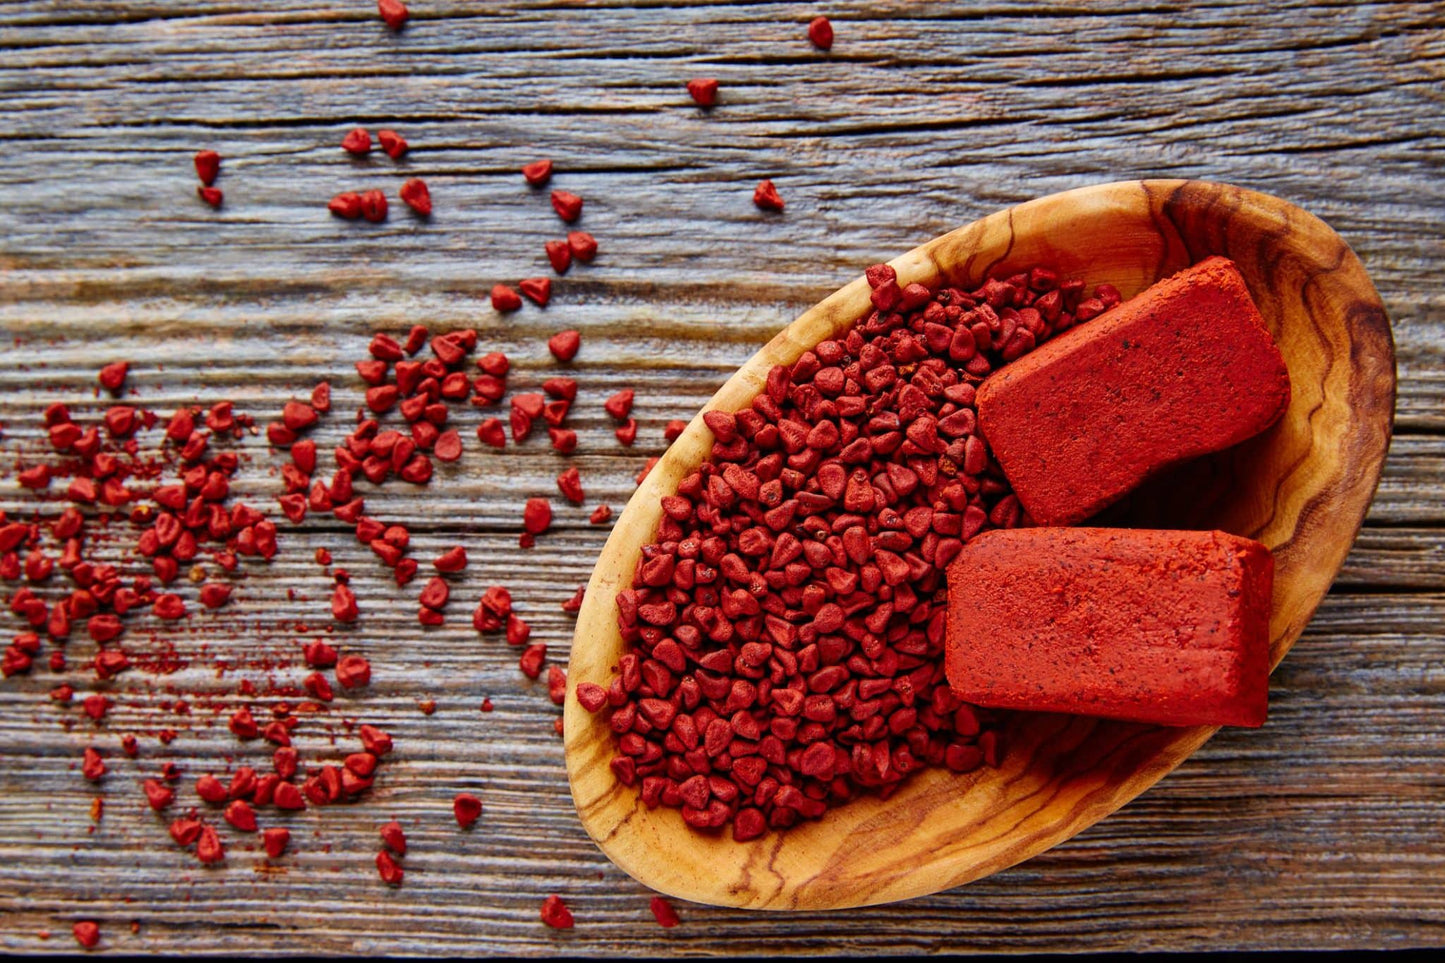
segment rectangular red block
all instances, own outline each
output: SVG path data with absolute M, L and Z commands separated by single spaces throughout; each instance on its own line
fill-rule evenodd
M 948 569 L 947 677 L 954 691 L 967 702 L 987 707 L 1079 714 L 1175 726 L 1204 725 L 1261 726 L 1266 718 L 1269 664 L 1269 618 L 1274 564 L 1268 548 L 1257 542 L 1225 533 L 1077 528 L 1036 528 L 988 531 L 969 541 Z
M 1264 431 L 1280 417 L 1289 403 L 1290 389 L 1286 365 L 1233 262 L 1213 256 L 1049 342 L 996 372 L 981 385 L 976 398 L 980 430 L 1029 515 L 1042 525 L 1070 525 L 1095 514 L 1162 469 L 1194 457 L 1221 450 Z

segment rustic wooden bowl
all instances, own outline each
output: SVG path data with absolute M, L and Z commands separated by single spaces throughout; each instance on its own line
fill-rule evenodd
M 1272 548 L 1277 562 L 1271 623 L 1272 661 L 1276 665 L 1302 631 L 1347 555 L 1376 488 L 1392 428 L 1395 379 L 1392 336 L 1384 309 L 1362 265 L 1342 239 L 1320 220 L 1278 198 L 1225 185 L 1164 180 L 1114 183 L 1052 195 L 997 213 L 933 240 L 892 262 L 902 282 L 974 286 L 988 275 L 1002 276 L 1039 262 L 1092 284 L 1110 282 L 1126 297 L 1212 253 L 1234 258 L 1287 360 L 1294 389 L 1282 422 L 1246 444 L 1195 464 L 1115 513 L 1115 523 L 1167 522 L 1178 528 L 1217 528 L 1258 538 Z M 1002 766 L 959 776 L 939 768 L 918 773 L 887 802 L 868 797 L 829 812 L 823 819 L 743 844 L 688 829 L 675 809 L 650 810 L 608 770 L 616 742 L 603 717 L 586 712 L 569 691 L 565 709 L 566 758 L 574 800 L 586 829 L 615 864 L 656 891 L 693 901 L 757 909 L 829 909 L 897 901 L 969 882 L 1036 855 L 1110 814 L 1175 768 L 1214 733 L 1215 728 L 1163 728 L 1060 715 L 1016 714 L 1007 719 Z M 623 649 L 614 595 L 627 586 L 641 547 L 651 540 L 660 515 L 659 498 L 707 456 L 712 439 L 699 414 L 635 493 L 600 556 L 579 614 L 568 679 L 607 685 Z M 815 343 L 843 332 L 869 310 L 869 288 L 861 276 L 809 310 L 767 344 L 718 391 L 707 407 L 735 410 L 748 405 L 774 363 L 790 363 Z

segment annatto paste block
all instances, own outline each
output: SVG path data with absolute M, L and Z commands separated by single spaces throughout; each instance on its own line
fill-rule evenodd
M 1269 663 L 1269 616 L 1274 564 L 1268 548 L 1257 542 L 1225 533 L 1081 528 L 1036 528 L 988 531 L 969 541 L 948 569 L 949 612 L 946 669 L 951 687 L 967 702 L 986 707 L 1080 714 L 1168 725 L 1262 725 L 1266 716 Z
M 1286 365 L 1232 261 L 1212 256 L 998 370 L 981 385 L 976 398 L 980 430 L 1029 515 L 1042 525 L 1070 525 L 1091 516 L 1163 468 L 1197 456 L 1224 449 L 1261 432 L 1277 420 L 1289 404 L 1290 388 Z

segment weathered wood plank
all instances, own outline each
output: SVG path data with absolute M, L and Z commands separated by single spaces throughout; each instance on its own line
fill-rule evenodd
M 46 672 L 0 683 L 0 947 L 68 950 L 70 920 L 100 918 L 108 947 L 126 950 L 644 955 L 1440 945 L 1445 919 L 1440 706 L 1445 692 L 1442 404 L 1445 343 L 1438 81 L 1445 62 L 1445 15 L 1436 4 L 830 4 L 840 40 L 827 57 L 808 48 L 801 26 L 819 11 L 804 4 L 595 4 L 413 2 L 414 24 L 394 38 L 376 21 L 371 2 L 1 2 L 0 331 L 0 472 L 37 441 L 38 408 L 59 398 L 90 415 L 98 360 L 131 357 L 140 401 L 160 409 L 224 394 L 261 416 L 324 376 L 337 384 L 338 411 L 316 434 L 324 450 L 339 439 L 360 392 L 349 366 L 374 328 L 474 325 L 519 363 L 513 386 L 534 386 L 551 370 L 543 340 L 561 326 L 583 330 L 578 457 L 590 498 L 620 507 L 669 418 L 688 416 L 761 341 L 867 264 L 1004 205 L 1062 188 L 1133 176 L 1198 176 L 1275 192 L 1323 216 L 1356 248 L 1385 299 L 1399 347 L 1399 431 L 1371 518 L 1335 589 L 1275 678 L 1270 725 L 1258 732 L 1225 732 L 1150 793 L 1067 845 L 989 881 L 920 901 L 835 916 L 754 916 L 683 906 L 684 926 L 666 933 L 650 922 L 645 892 L 606 863 L 575 822 L 544 688 L 524 681 L 505 642 L 476 637 L 465 615 L 486 584 L 511 583 L 538 639 L 563 652 L 572 623 L 555 607 L 585 576 L 605 534 L 570 508 L 534 551 L 516 548 L 517 512 L 566 463 L 536 441 L 503 456 L 471 449 L 428 488 L 424 509 L 396 482 L 367 499 L 376 515 L 412 522 L 419 559 L 463 538 L 474 556 L 444 629 L 421 632 L 407 599 L 349 534 L 321 520 L 283 529 L 283 552 L 271 566 L 250 566 L 234 607 L 164 635 L 137 620 L 141 649 L 172 641 L 185 667 L 151 689 L 136 679 L 98 732 L 87 719 L 62 729 Z M 323 623 L 327 583 L 308 555 L 323 543 L 355 574 L 364 620 L 352 636 L 376 665 L 376 684 L 349 705 L 393 729 L 402 752 L 366 802 L 296 820 L 296 850 L 275 873 L 235 848 L 225 869 L 206 871 L 175 850 L 140 801 L 138 781 L 170 757 L 193 776 L 249 758 L 216 722 L 240 675 L 297 679 L 300 666 L 243 668 L 218 681 L 215 660 L 257 660 L 295 645 L 295 622 Z M 484 300 L 493 282 L 546 272 L 541 243 L 562 233 L 542 193 L 527 191 L 515 170 L 541 154 L 558 160 L 557 186 L 580 192 L 603 254 L 559 281 L 552 307 L 498 319 Z M 342 188 L 397 185 L 409 175 L 428 179 L 438 211 L 425 226 L 397 210 L 381 228 L 333 222 L 323 203 Z M 90 790 L 72 769 L 84 744 L 141 734 L 142 760 L 114 762 L 103 823 L 90 833 Z M 354 124 L 401 129 L 414 147 L 405 163 L 349 161 L 335 145 Z M 387 892 L 374 878 L 375 825 L 395 815 L 408 826 L 407 885 Z M 166 755 L 153 734 L 166 686 L 211 689 Z M 189 155 L 201 145 L 222 150 L 226 208 L 216 215 L 196 202 Z M 597 403 L 625 383 L 638 387 L 639 444 L 621 452 Z M 579 928 L 555 934 L 535 919 L 540 898 L 555 890 L 573 903 Z M 461 788 L 479 790 L 488 809 L 472 834 L 457 833 L 447 806 Z M 681 83 L 698 74 L 722 78 L 722 104 L 705 115 L 688 103 Z M 763 217 L 748 202 L 754 182 L 772 175 L 790 204 L 782 217 Z M 259 502 L 281 490 L 260 445 L 243 487 Z M 0 508 L 19 506 L 9 475 L 0 478 Z M 320 753 L 330 734 L 319 724 L 300 741 Z M 457 412 L 468 433 L 481 413 Z

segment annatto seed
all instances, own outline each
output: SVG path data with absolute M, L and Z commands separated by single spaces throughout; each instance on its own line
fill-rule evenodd
M 581 231 L 572 231 L 567 234 L 567 244 L 572 257 L 581 262 L 588 263 L 595 259 L 598 249 L 598 244 L 594 237 L 589 233 Z
M 678 418 L 667 422 L 664 429 L 664 438 L 669 442 L 674 441 L 684 433 L 689 423 Z
M 477 820 L 482 812 L 482 801 L 474 795 L 466 793 L 461 793 L 454 798 L 453 805 L 454 816 L 459 826 L 463 829 L 469 829 Z
M 224 850 L 219 837 L 214 828 L 209 826 L 203 826 L 198 837 L 196 855 L 203 864 L 214 865 L 224 860 Z
M 606 413 L 615 419 L 622 420 L 627 418 L 632 410 L 635 394 L 631 388 L 619 391 L 607 399 L 604 403 L 604 409 Z
M 384 756 L 392 750 L 393 744 L 391 736 L 386 732 L 368 724 L 363 724 L 358 730 L 359 736 L 366 751 L 377 757 Z
M 421 217 L 429 217 L 432 213 L 432 202 L 428 187 L 421 178 L 412 178 L 405 182 L 399 190 L 399 198 Z
M 715 105 L 719 86 L 718 80 L 714 78 L 706 78 L 704 79 L 694 79 L 687 82 L 686 87 L 693 100 L 702 107 L 711 107 Z
M 522 672 L 530 679 L 535 679 L 539 677 L 546 657 L 546 645 L 539 643 L 528 646 L 523 652 L 519 660 L 519 666 Z
M 166 808 L 174 800 L 174 792 L 170 787 L 166 786 L 154 779 L 146 779 L 143 788 L 150 808 L 157 811 Z
M 406 140 L 396 132 L 388 129 L 378 130 L 377 138 L 383 151 L 392 159 L 399 159 L 407 153 L 409 146 Z
M 200 186 L 197 189 L 198 196 L 206 203 L 214 209 L 218 209 L 222 206 L 223 200 L 223 192 L 219 189 L 214 187 Z
M 281 782 L 275 789 L 273 801 L 279 809 L 287 811 L 297 811 L 306 809 L 306 802 L 297 786 L 289 782 Z
M 499 418 L 490 418 L 485 420 L 479 425 L 477 433 L 479 441 L 492 447 L 500 449 L 505 447 L 506 441 L 505 427 Z
M 566 241 L 555 240 L 546 242 L 545 251 L 548 259 L 555 272 L 560 275 L 566 273 L 570 267 L 573 256 L 570 247 Z
M 817 48 L 826 51 L 831 49 L 834 41 L 834 32 L 830 22 L 825 16 L 818 16 L 809 23 L 807 34 L 810 41 Z
M 101 934 L 98 925 L 92 921 L 78 921 L 73 924 L 72 929 L 73 936 L 79 945 L 88 950 L 93 949 L 99 944 Z
M 337 681 L 346 689 L 351 689 L 365 686 L 370 682 L 371 670 L 369 662 L 363 657 L 354 654 L 342 657 L 338 662 L 335 669 Z
M 537 535 L 546 531 L 550 526 L 552 515 L 550 504 L 544 498 L 532 498 L 527 501 L 524 507 L 523 518 L 524 529 L 528 534 Z
M 549 927 L 556 929 L 566 929 L 573 928 L 574 924 L 573 915 L 561 898 L 555 894 L 547 897 L 542 903 L 540 915 L 542 922 Z
M 350 192 L 344 192 L 336 195 L 328 202 L 328 209 L 332 214 L 345 219 L 352 220 L 360 218 L 362 214 L 362 199 L 360 193 Z
M 551 193 L 551 202 L 554 209 L 561 219 L 568 223 L 576 221 L 581 213 L 584 199 L 567 191 L 555 190 Z
M 86 747 L 83 752 L 82 765 L 82 774 L 87 780 L 98 781 L 104 776 L 107 770 L 103 759 L 99 752 L 92 747 Z
M 521 307 L 522 301 L 521 296 L 512 288 L 503 284 L 496 284 L 491 290 L 491 302 L 494 309 L 500 312 L 508 312 L 516 310 Z
M 780 212 L 784 210 L 785 204 L 773 182 L 769 179 L 763 179 L 758 183 L 753 196 L 753 202 L 760 209 Z
M 99 382 L 104 389 L 114 392 L 118 392 L 122 386 L 128 373 L 129 364 L 124 361 L 118 361 L 106 365 L 101 368 L 98 375 Z M 121 435 L 129 432 L 117 431 L 110 425 L 110 420 L 108 416 L 107 424 L 113 434 Z M 133 409 L 111 409 L 110 411 L 129 410 Z
M 380 17 L 393 32 L 400 32 L 409 18 L 409 11 L 401 0 L 379 0 L 378 7 Z
M 339 622 L 352 622 L 357 619 L 359 611 L 354 593 L 346 585 L 338 585 L 333 593 L 331 605 L 333 617 Z
M 203 185 L 211 186 L 217 178 L 221 159 L 220 155 L 214 150 L 205 149 L 197 152 L 194 156 L 194 163 L 197 174 Z
M 399 822 L 393 820 L 379 827 L 379 834 L 384 844 L 398 856 L 405 856 L 407 849 L 405 835 L 402 827 Z
M 209 582 L 202 586 L 199 593 L 200 600 L 203 606 L 209 609 L 216 609 L 226 604 L 229 599 L 232 588 L 229 583 Z
M 361 195 L 361 213 L 363 218 L 370 222 L 377 223 L 385 220 L 388 213 L 388 203 L 385 193 L 378 189 L 365 191 Z
M 574 466 L 566 469 L 559 475 L 556 480 L 559 491 L 573 504 L 581 504 L 585 501 L 585 497 L 580 478 L 580 471 Z
M 673 907 L 663 898 L 659 896 L 653 896 L 650 901 L 650 908 L 658 924 L 664 928 L 671 928 L 679 925 L 680 921 Z
M 370 133 L 364 128 L 358 127 L 346 134 L 341 142 L 341 146 L 344 151 L 357 156 L 365 156 L 369 154 L 372 148 L 372 141 Z
M 468 560 L 466 549 L 459 545 L 448 550 L 434 560 L 433 564 L 437 571 L 445 573 L 453 573 L 462 571 L 466 568 Z
M 551 280 L 543 277 L 525 279 L 517 283 L 521 293 L 540 307 L 546 307 L 550 298 Z
M 228 823 L 238 830 L 244 832 L 255 832 L 257 828 L 257 823 L 254 811 L 244 800 L 238 799 L 231 802 L 224 811 L 223 816 Z
M 565 363 L 572 361 L 580 347 L 580 332 L 573 330 L 568 330 L 557 333 L 548 340 L 548 349 L 558 361 Z
M 535 187 L 545 185 L 551 178 L 553 171 L 553 162 L 549 159 L 543 159 L 525 165 L 522 169 L 523 175 L 528 184 Z
M 391 854 L 384 850 L 379 852 L 375 858 L 379 876 L 387 885 L 398 886 L 402 884 L 404 873 L 402 867 Z
M 449 429 L 438 436 L 433 447 L 433 453 L 438 460 L 445 462 L 453 462 L 460 458 L 463 452 L 463 448 L 459 433 L 453 429 Z
M 444 607 L 449 597 L 449 585 L 445 580 L 439 577 L 432 577 L 425 585 L 419 597 L 420 604 L 430 609 L 439 610 Z
M 267 828 L 263 833 L 263 845 L 268 857 L 275 859 L 283 855 L 288 846 L 290 838 L 289 830 L 284 827 Z

